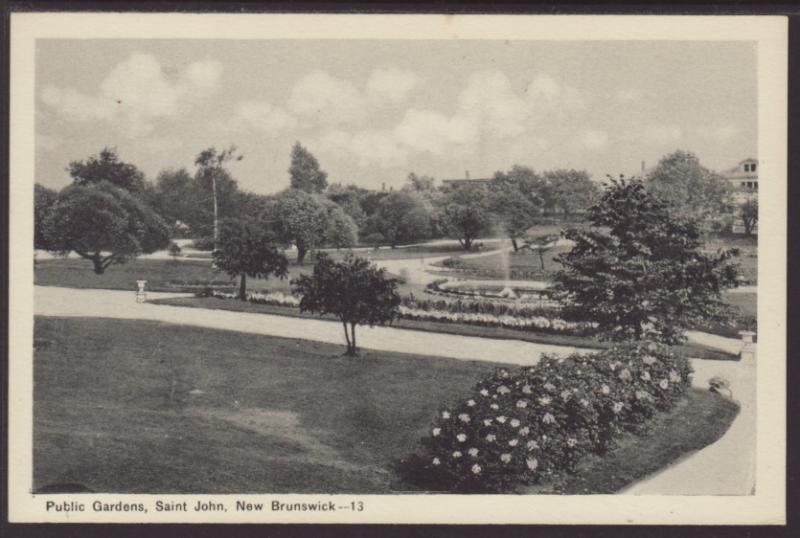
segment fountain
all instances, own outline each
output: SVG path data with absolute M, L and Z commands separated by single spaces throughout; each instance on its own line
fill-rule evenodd
M 509 299 L 517 299 L 518 297 L 510 285 L 510 254 L 513 243 L 509 239 L 508 243 L 505 247 L 501 247 L 500 255 L 501 261 L 501 267 L 504 277 L 504 286 L 498 295 L 502 298 Z

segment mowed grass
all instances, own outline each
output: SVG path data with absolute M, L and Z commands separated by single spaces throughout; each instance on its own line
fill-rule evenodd
M 366 351 L 357 359 L 341 357 L 342 346 L 138 321 L 36 318 L 34 433 L 34 487 L 56 484 L 81 484 L 97 492 L 159 493 L 334 492 L 382 493 L 410 489 L 392 471 L 393 462 L 412 453 L 441 405 L 466 392 L 495 366 L 485 363 Z
M 139 321 L 80 318 L 36 318 L 34 368 L 34 488 L 75 483 L 97 492 L 150 493 L 252 493 L 263 492 L 330 493 L 395 493 L 415 490 L 395 473 L 397 461 L 414 452 L 440 406 L 465 395 L 477 380 L 497 366 L 492 364 L 370 351 L 355 359 L 342 357 L 340 346 Z M 721 397 L 692 390 L 686 402 L 671 413 L 656 416 L 651 435 L 623 437 L 620 448 L 603 457 L 590 457 L 581 465 L 582 473 L 560 484 L 558 492 L 603 493 L 620 488 L 719 438 L 728 428 L 738 408 Z
M 499 252 L 495 254 L 472 258 L 452 257 L 449 262 L 439 264 L 452 270 L 457 276 L 467 276 L 476 278 L 499 279 L 506 278 L 506 263 L 512 280 L 522 280 L 533 279 L 548 280 L 552 278 L 553 273 L 561 267 L 556 258 L 559 254 L 569 251 L 570 247 L 559 246 L 554 247 L 543 253 L 544 268 L 537 252 L 526 249 L 522 249 L 515 252 Z

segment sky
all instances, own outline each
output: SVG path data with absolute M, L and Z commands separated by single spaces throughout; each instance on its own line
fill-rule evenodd
M 85 159 L 107 146 L 116 147 L 121 159 L 134 164 L 153 180 L 162 169 L 194 168 L 194 157 L 205 148 L 236 145 L 244 158 L 229 168 L 243 189 L 263 194 L 288 188 L 290 149 L 297 140 L 316 156 L 330 181 L 373 188 L 402 186 L 411 171 L 441 179 L 488 176 L 519 163 L 541 171 L 557 168 L 585 169 L 596 179 L 637 172 L 644 160 L 649 168 L 674 149 L 692 150 L 709 169 L 722 170 L 757 154 L 757 111 L 756 44 L 749 42 L 603 41 L 232 40 L 38 40 L 36 50 L 35 181 L 57 189 L 71 182 L 65 169 L 70 161 Z

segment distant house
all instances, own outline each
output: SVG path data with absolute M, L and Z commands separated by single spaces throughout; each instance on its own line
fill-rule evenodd
M 758 193 L 758 182 L 759 178 L 758 163 L 758 159 L 748 158 L 739 162 L 738 165 L 722 172 L 721 175 L 731 186 L 734 192 L 734 199 L 737 204 L 756 197 Z
M 485 185 L 489 184 L 492 180 L 492 178 L 470 178 L 469 171 L 465 171 L 465 178 L 459 179 L 442 179 L 441 182 L 443 186 L 448 187 L 452 186 L 477 185 Z

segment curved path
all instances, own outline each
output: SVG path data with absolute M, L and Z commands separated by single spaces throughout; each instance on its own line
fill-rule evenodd
M 747 495 L 753 492 L 755 461 L 755 364 L 738 361 L 717 361 L 693 359 L 694 374 L 693 385 L 707 389 L 710 376 L 721 376 L 729 379 L 734 397 L 741 405 L 741 411 L 723 437 L 716 442 L 622 492 L 637 495 Z M 94 290 L 35 286 L 34 309 L 36 316 L 94 317 L 149 320 L 258 334 L 342 344 L 341 326 L 338 322 L 262 314 L 136 303 L 134 291 Z M 567 354 L 578 350 L 571 347 L 435 333 L 387 327 L 364 328 L 358 330 L 359 345 L 371 349 L 460 359 L 528 365 L 536 364 L 543 353 Z M 690 339 L 737 353 L 742 344 L 736 340 L 693 332 Z M 165 293 L 148 293 L 149 298 L 181 297 L 189 294 Z

